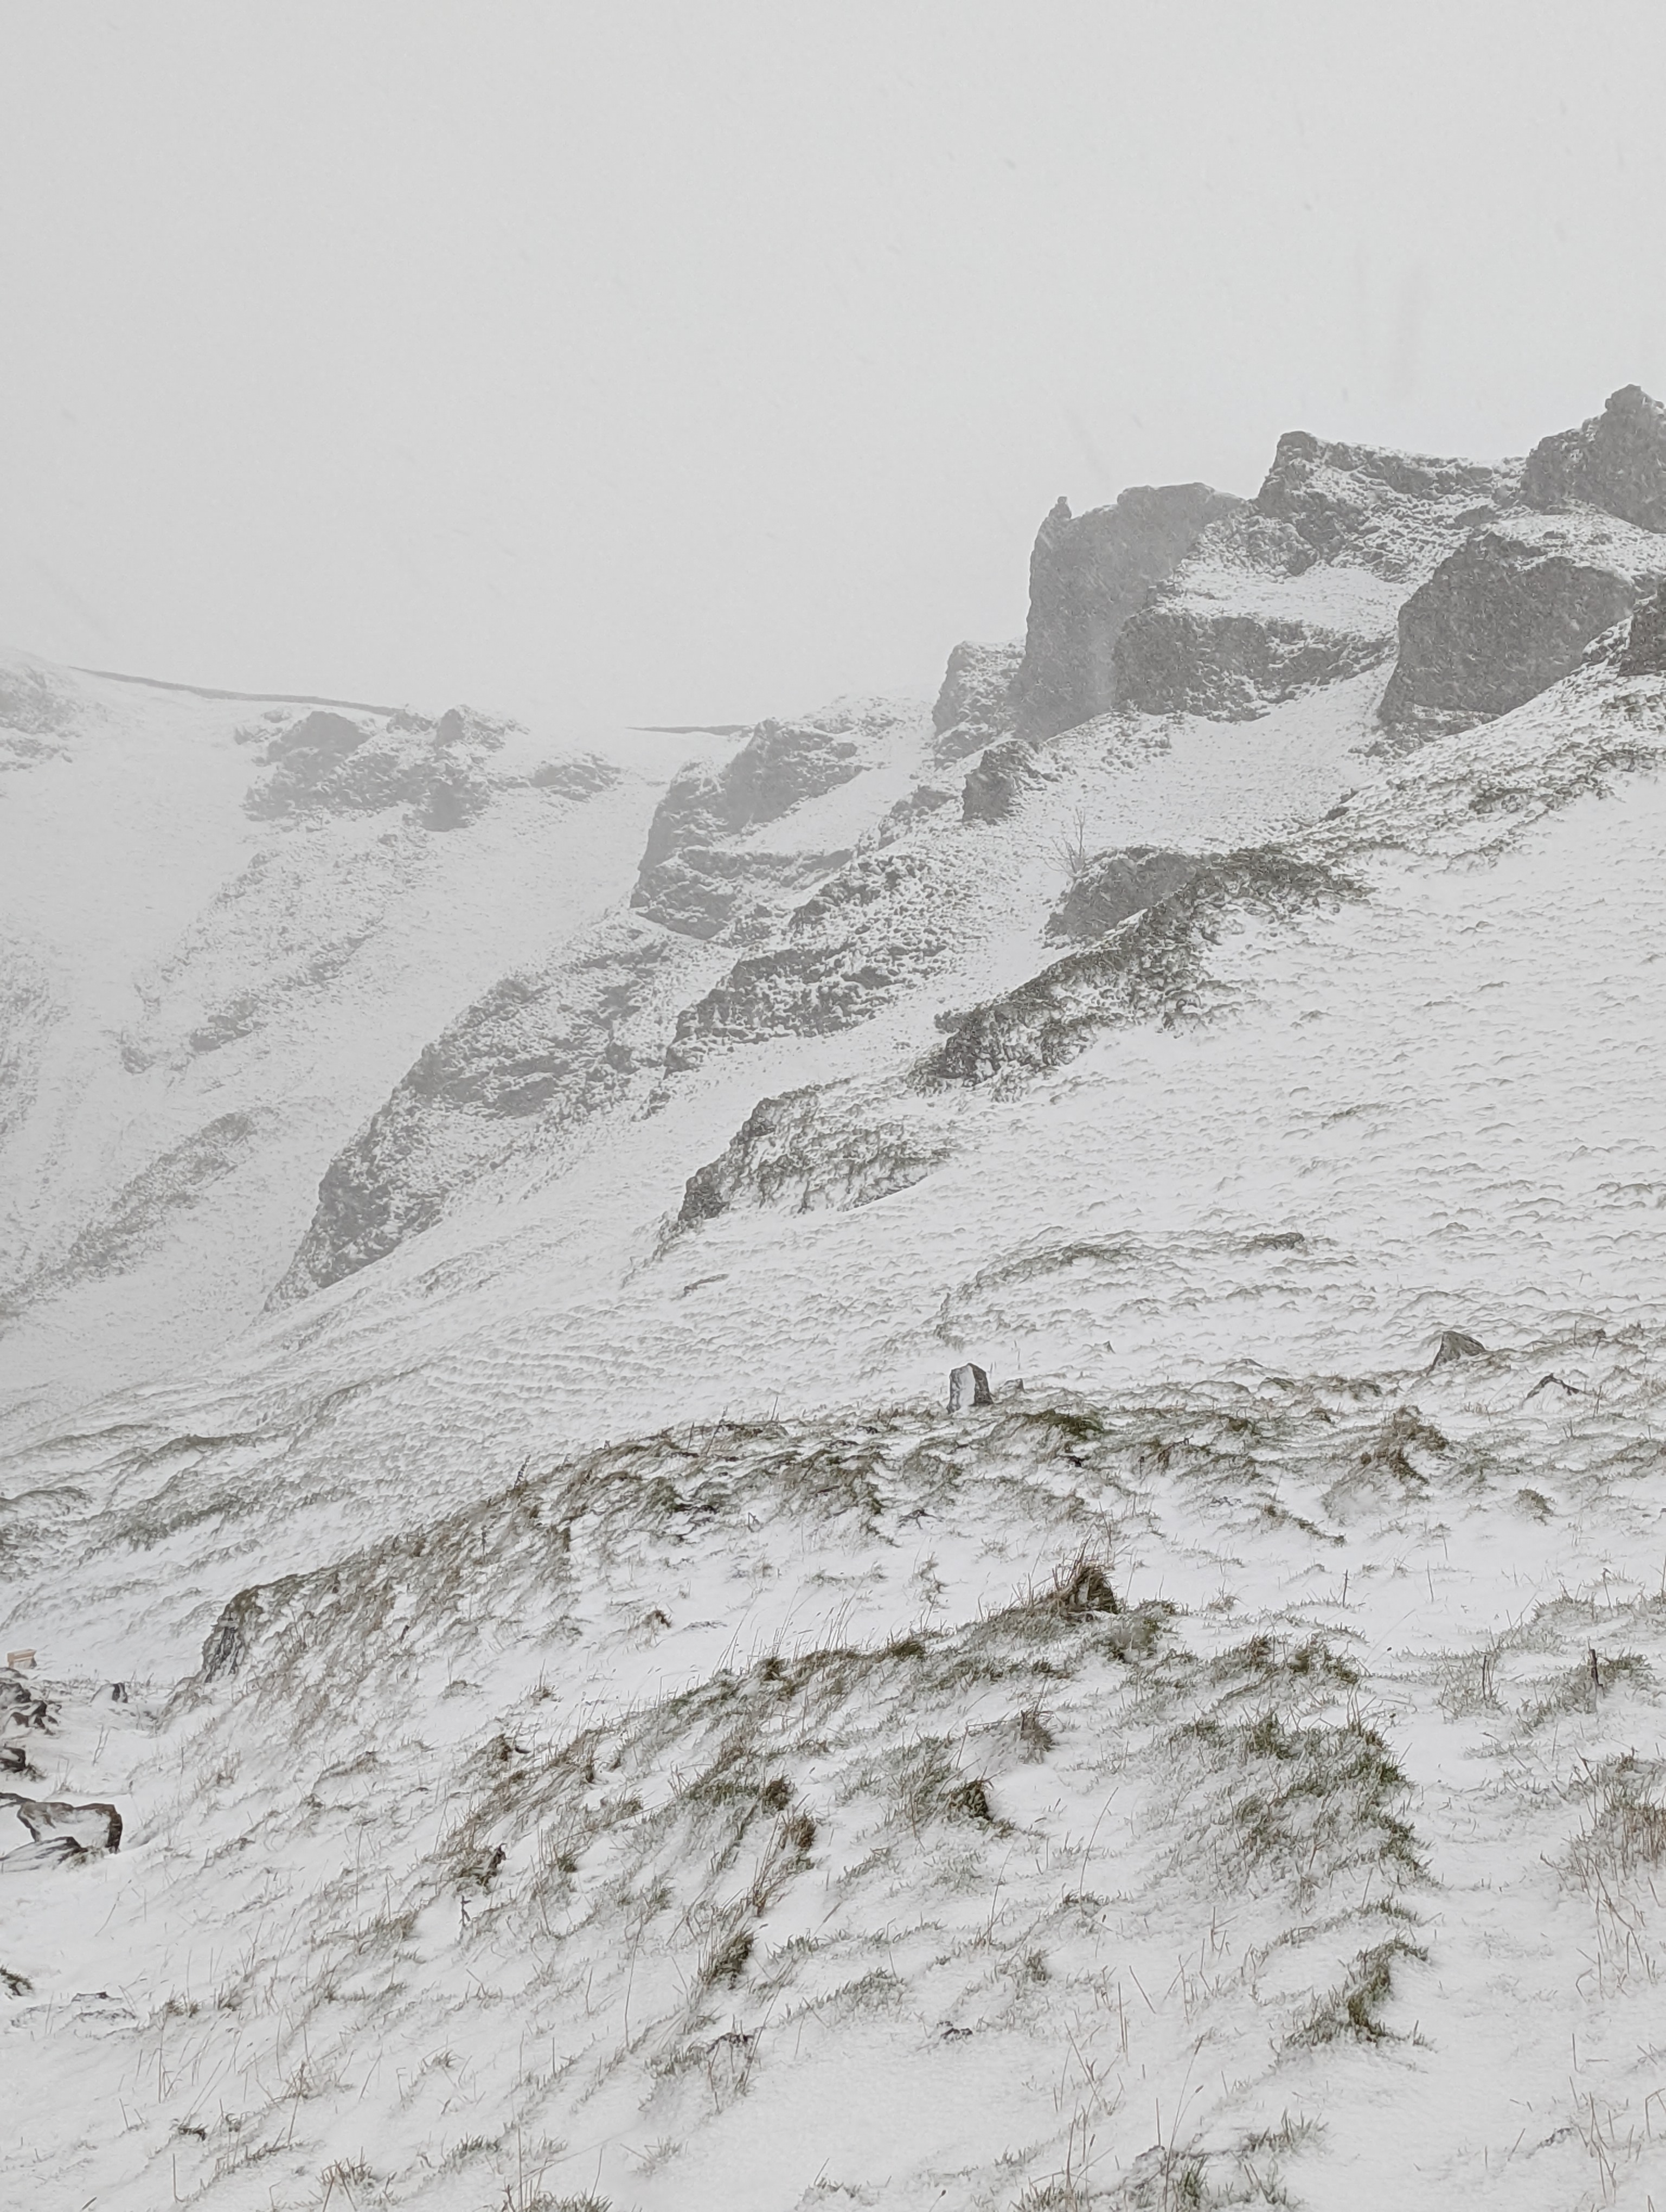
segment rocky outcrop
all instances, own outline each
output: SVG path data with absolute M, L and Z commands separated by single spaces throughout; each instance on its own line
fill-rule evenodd
M 690 1229 L 739 1207 L 769 1208 L 795 1212 L 864 1206 L 919 1182 L 947 1156 L 949 1146 L 939 1135 L 898 1118 L 866 1115 L 852 1101 L 848 1086 L 813 1086 L 761 1100 L 721 1155 L 689 1177 L 677 1226 Z
M 94 1852 L 114 1852 L 119 1849 L 124 1825 L 118 1808 L 109 1802 L 75 1803 L 65 1800 L 33 1798 L 15 1793 L 0 1792 L 0 1807 L 9 1806 L 33 1844 L 71 1843 L 74 1850 L 58 1854 L 67 1856 Z
M 612 787 L 620 781 L 621 771 L 612 763 L 594 754 L 586 752 L 546 762 L 534 770 L 526 780 L 532 787 L 554 793 L 560 797 L 580 802 Z
M 1116 696 L 1126 708 L 1228 721 L 1252 719 L 1304 690 L 1358 676 L 1389 658 L 1395 647 L 1396 612 L 1409 586 L 1420 583 L 1480 521 L 1497 515 L 1515 496 L 1511 471 L 1319 440 L 1301 431 L 1280 438 L 1272 466 L 1255 501 L 1203 531 L 1184 560 L 1123 627 L 1115 647 Z
M 995 823 L 1013 814 L 1026 793 L 1040 785 L 1043 776 L 1033 744 L 1023 737 L 1010 737 L 989 747 L 965 776 L 962 800 L 963 820 L 967 823 Z
M 953 1413 L 993 1405 L 994 1400 L 986 1370 L 975 1363 L 966 1363 L 952 1369 L 949 1378 L 948 1411 Z
M 674 778 L 654 817 L 630 904 L 644 915 L 684 935 L 709 939 L 735 923 L 758 898 L 836 864 L 839 854 L 797 856 L 793 860 L 725 848 L 724 841 L 780 820 L 808 799 L 822 795 L 859 775 L 866 765 L 857 717 L 834 714 L 796 723 L 767 720 L 756 726 L 744 745 L 721 767 L 696 766 Z
M 1144 846 L 1103 854 L 1074 876 L 1065 895 L 1048 918 L 1044 934 L 1084 943 L 1096 941 L 1125 921 L 1189 884 L 1202 864 L 1197 856 Z
M 292 1262 L 268 1304 L 284 1305 L 369 1265 L 439 1219 L 451 1199 L 515 1147 L 528 1124 L 551 1136 L 605 1109 L 623 1096 L 639 1064 L 657 1066 L 673 1010 L 687 983 L 691 948 L 641 919 L 619 915 L 590 932 L 542 971 L 505 977 L 425 1049 L 380 1109 L 331 1162 L 319 1185 L 316 1212 Z
M 1633 385 L 1614 392 L 1602 411 L 1577 428 L 1544 438 L 1529 457 L 1523 479 L 1523 496 L 1532 507 L 1553 511 L 1581 505 L 1597 507 L 1644 529 L 1666 532 L 1666 408 Z
M 1627 641 L 1619 663 L 1620 672 L 1625 675 L 1666 675 L 1666 585 L 1660 585 L 1637 605 L 1633 613 Z
M 1016 642 L 995 646 L 964 641 L 952 650 L 933 714 L 935 759 L 942 765 L 982 749 L 1011 730 L 1012 721 L 1012 684 L 1024 658 L 1024 646 Z
M 1271 467 L 1253 503 L 1256 517 L 1283 525 L 1315 562 L 1347 560 L 1396 580 L 1416 568 L 1421 556 L 1447 550 L 1454 533 L 1474 528 L 1515 500 L 1517 473 L 1510 466 L 1408 453 L 1318 438 L 1301 430 L 1280 436 Z M 1280 556 L 1290 566 L 1287 539 Z
M 740 959 L 694 1004 L 680 1012 L 665 1062 L 671 1072 L 686 1071 L 715 1047 L 761 1042 L 782 1036 L 821 1036 L 856 1026 L 941 965 L 952 947 L 953 891 L 959 865 L 939 849 L 888 851 L 883 848 L 853 858 L 790 915 L 783 943 Z
M 1400 611 L 1398 657 L 1382 702 L 1381 719 L 1390 728 L 1438 733 L 1457 730 L 1509 711 L 1572 671 L 1590 640 L 1626 617 L 1638 595 L 1633 576 L 1603 561 L 1580 556 L 1578 550 L 1501 531 L 1486 531 L 1447 560 Z
M 66 741 L 77 723 L 98 713 L 90 702 L 75 693 L 58 673 L 27 661 L 0 662 L 0 772 L 30 768 L 47 760 L 70 757 Z
M 1219 611 L 1177 600 L 1156 603 L 1129 623 L 1119 641 L 1116 655 L 1119 693 L 1125 705 L 1149 713 L 1194 715 L 1221 722 L 1255 720 L 1274 705 L 1315 685 L 1338 682 L 1381 663 L 1393 648 L 1389 634 L 1333 629 L 1294 618 L 1262 613 Z
M 245 809 L 258 820 L 282 820 L 318 813 L 341 814 L 406 807 L 416 826 L 436 831 L 454 830 L 477 817 L 489 803 L 492 788 L 485 757 L 502 746 L 506 726 L 460 707 L 448 710 L 435 723 L 410 713 L 395 713 L 380 726 L 317 708 L 267 742 L 262 759 L 271 773 L 249 793 Z
M 971 1083 L 1047 1072 L 1072 1060 L 1109 1029 L 1151 1021 L 1166 1026 L 1203 1018 L 1216 995 L 1207 974 L 1207 954 L 1225 928 L 1240 921 L 1278 921 L 1361 896 L 1357 885 L 1329 868 L 1269 845 L 1201 861 L 1190 878 L 1097 946 L 1067 955 L 1016 988 L 964 1013 L 938 1018 L 946 1040 L 923 1064 L 919 1075 L 926 1084 Z
M 1124 625 L 1143 604 L 1153 586 L 1170 575 L 1205 528 L 1243 503 L 1201 483 L 1125 489 L 1114 504 L 1074 517 L 1062 497 L 1043 523 L 1031 555 L 1028 625 L 1023 660 L 1011 684 L 1010 701 L 1018 728 L 1030 737 L 1049 736 L 1108 710 L 1117 701 L 1114 648 Z
M 62 1011 L 46 965 L 29 945 L 0 939 L 0 1146 L 24 1123 L 35 1100 L 45 1040 Z

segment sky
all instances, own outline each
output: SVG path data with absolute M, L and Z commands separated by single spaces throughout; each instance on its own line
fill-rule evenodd
M 1621 0 L 1160 1 L 712 0 L 149 0 L 132 5 L 0 1 L 0 643 L 51 659 L 209 684 L 541 713 L 568 725 L 745 720 L 808 709 L 843 691 L 932 693 L 957 640 L 1021 634 L 1033 532 L 1061 492 L 1080 511 L 1134 483 L 1198 480 L 1252 493 L 1284 428 L 1483 458 L 1522 451 L 1633 380 L 1666 397 L 1666 8 Z

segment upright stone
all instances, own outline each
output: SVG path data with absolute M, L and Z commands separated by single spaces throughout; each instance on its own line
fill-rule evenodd
M 1043 522 L 1031 555 L 1028 626 L 1023 661 L 1012 681 L 1009 700 L 1018 730 L 1026 737 L 1046 738 L 1108 711 L 1116 699 L 1114 647 L 1123 626 L 1146 602 L 1152 586 L 1169 576 L 1206 526 L 1239 508 L 1244 502 L 1200 483 L 1127 489 L 1113 504 L 1075 517 L 1062 497 Z
M 993 1404 L 994 1401 L 986 1371 L 976 1364 L 968 1363 L 952 1369 L 949 1380 L 949 1411 L 958 1413 Z

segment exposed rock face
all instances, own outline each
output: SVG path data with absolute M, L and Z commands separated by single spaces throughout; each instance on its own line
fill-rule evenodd
M 1618 568 L 1511 533 L 1487 530 L 1448 559 L 1402 609 L 1399 620 L 1399 655 L 1379 712 L 1389 727 L 1421 729 L 1435 733 L 1460 729 L 1511 710 L 1572 670 L 1590 640 L 1624 617 L 1637 597 L 1633 579 Z
M 948 1154 L 944 1139 L 899 1119 L 867 1117 L 852 1104 L 847 1086 L 813 1086 L 761 1100 L 721 1155 L 689 1177 L 677 1226 L 688 1229 L 744 1206 L 798 1212 L 861 1206 L 919 1182 Z
M 1639 604 L 1633 611 L 1628 639 L 1619 665 L 1622 675 L 1666 674 L 1666 585 L 1661 585 Z
M 502 745 L 504 726 L 460 708 L 450 709 L 435 724 L 406 712 L 391 715 L 380 730 L 334 712 L 317 708 L 269 741 L 262 758 L 271 773 L 249 793 L 246 810 L 258 819 L 278 820 L 307 814 L 375 811 L 398 805 L 410 807 L 419 826 L 439 832 L 456 829 L 473 819 L 489 804 L 491 789 L 484 757 Z
M 947 1038 L 919 1071 L 926 1083 L 972 1083 L 1049 1071 L 1072 1060 L 1107 1029 L 1155 1020 L 1165 1026 L 1204 1017 L 1214 997 L 1205 963 L 1208 949 L 1235 920 L 1278 921 L 1360 896 L 1357 885 L 1321 864 L 1298 860 L 1274 845 L 1201 861 L 1190 878 L 1100 945 L 1067 955 L 1011 991 L 957 1016 L 938 1018 Z
M 674 779 L 654 814 L 631 900 L 631 906 L 668 927 L 702 939 L 714 938 L 737 919 L 758 884 L 775 888 L 791 880 L 791 866 L 768 856 L 724 851 L 718 842 L 781 818 L 804 800 L 826 793 L 860 775 L 865 762 L 852 720 L 836 714 L 793 725 L 766 720 L 721 768 L 696 767 Z M 807 856 L 796 864 L 801 876 L 826 870 L 838 855 Z
M 1032 744 L 1024 737 L 1011 737 L 990 746 L 967 775 L 963 789 L 963 819 L 967 823 L 994 823 L 1006 818 L 1014 811 L 1025 793 L 1043 780 Z
M 1576 428 L 1544 438 L 1528 458 L 1522 493 L 1529 506 L 1548 511 L 1581 504 L 1596 507 L 1645 529 L 1666 532 L 1666 408 L 1633 385 L 1613 392 L 1601 413 Z
M 279 1307 L 362 1268 L 437 1220 L 459 1188 L 513 1148 L 518 1127 L 536 1117 L 552 1133 L 600 1110 L 623 1095 L 641 1055 L 654 1057 L 685 980 L 688 948 L 654 926 L 621 915 L 592 931 L 543 972 L 505 977 L 427 1048 L 380 1109 L 332 1161 L 321 1181 L 313 1218 L 270 1304 Z
M 817 1036 L 849 1028 L 872 1018 L 889 1000 L 939 966 L 952 938 L 952 888 L 945 874 L 956 865 L 946 854 L 879 849 L 852 860 L 790 915 L 785 944 L 742 958 L 696 1003 L 679 1012 L 666 1064 L 673 1072 L 690 1067 L 714 1046 L 757 1042 L 785 1035 Z
M 550 790 L 564 798 L 581 801 L 619 782 L 621 772 L 614 764 L 593 753 L 582 753 L 543 763 L 526 779 L 534 788 Z
M 78 703 L 64 682 L 52 673 L 24 662 L 0 665 L 0 728 L 37 736 L 65 729 L 75 719 Z
M 1075 879 L 1045 924 L 1045 935 L 1082 942 L 1097 940 L 1119 924 L 1189 883 L 1202 864 L 1197 856 L 1143 846 L 1101 855 Z
M 1392 648 L 1389 636 L 1325 629 L 1296 619 L 1259 614 L 1213 612 L 1177 602 L 1151 606 L 1129 623 L 1119 641 L 1116 656 L 1120 693 L 1125 704 L 1152 713 L 1192 714 L 1216 720 L 1253 720 L 1274 704 L 1312 686 L 1345 679 L 1383 661 Z
M 1116 696 L 1123 705 L 1152 713 L 1194 714 L 1213 720 L 1248 720 L 1307 688 L 1352 678 L 1386 659 L 1394 649 L 1396 613 L 1408 584 L 1420 583 L 1477 522 L 1496 515 L 1515 494 L 1510 471 L 1327 441 L 1295 431 L 1280 439 L 1273 465 L 1255 501 L 1203 530 L 1184 560 L 1124 626 L 1115 647 Z
M 1253 504 L 1257 516 L 1286 525 L 1314 560 L 1330 562 L 1344 556 L 1388 576 L 1403 576 L 1429 544 L 1491 518 L 1489 512 L 1514 499 L 1516 476 L 1509 468 L 1321 440 L 1307 432 L 1292 431 L 1280 437 L 1271 468 Z
M 800 721 L 761 723 L 721 768 L 684 770 L 670 786 L 654 817 L 629 915 L 617 915 L 581 934 L 541 966 L 507 976 L 446 1029 L 324 1173 L 313 1222 L 268 1304 L 280 1307 L 368 1266 L 435 1224 L 469 1186 L 515 1157 L 549 1158 L 580 1126 L 718 1046 L 786 1034 L 812 1035 L 858 1023 L 938 958 L 943 932 L 921 927 L 933 906 L 897 854 L 811 849 L 816 817 L 787 821 L 800 809 L 878 769 L 870 808 L 878 814 L 925 755 L 924 715 L 916 708 L 856 700 Z M 864 828 L 861 799 L 833 802 L 853 832 Z M 769 848 L 750 834 L 781 823 Z M 736 944 L 762 948 L 734 959 Z
M 1031 556 L 1029 620 L 1023 661 L 1012 683 L 1010 697 L 1018 728 L 1029 736 L 1047 737 L 1108 710 L 1117 699 L 1114 647 L 1123 626 L 1144 603 L 1152 586 L 1170 574 L 1206 526 L 1237 509 L 1243 502 L 1201 483 L 1125 489 L 1114 504 L 1074 518 L 1062 497 L 1041 525 Z
M 46 1035 L 62 1012 L 45 966 L 27 945 L 0 940 L 0 1146 L 24 1122 L 36 1097 L 41 1054 Z
M 964 641 L 952 651 L 933 715 L 936 757 L 939 764 L 959 759 L 991 744 L 1012 727 L 1011 688 L 1024 657 L 1024 646 L 1016 642 L 994 646 Z

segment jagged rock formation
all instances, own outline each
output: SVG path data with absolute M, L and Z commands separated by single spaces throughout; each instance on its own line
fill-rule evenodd
M 518 1127 L 534 1118 L 550 1133 L 594 1114 L 623 1096 L 640 1059 L 655 1059 L 662 1027 L 686 979 L 688 953 L 674 935 L 635 917 L 619 915 L 595 928 L 542 972 L 505 977 L 429 1045 L 366 1127 L 337 1155 L 321 1181 L 313 1219 L 270 1304 L 279 1307 L 357 1271 L 436 1221 L 460 1187 L 514 1147 Z
M 1633 384 L 1611 393 L 1602 413 L 1572 429 L 1547 436 L 1532 450 L 1523 477 L 1523 496 L 1529 506 L 1547 511 L 1580 505 L 1594 506 L 1646 530 L 1666 531 L 1666 409 Z
M 1343 680 L 1384 660 L 1394 648 L 1396 612 L 1408 584 L 1419 583 L 1478 521 L 1496 514 L 1515 493 L 1511 471 L 1322 441 L 1298 431 L 1280 438 L 1272 467 L 1254 502 L 1203 531 L 1186 559 L 1123 628 L 1116 644 L 1116 693 L 1123 704 L 1151 713 L 1196 714 L 1223 720 L 1252 719 L 1307 687 Z
M 848 1091 L 812 1086 L 760 1101 L 721 1155 L 689 1177 L 676 1225 L 690 1229 L 743 1206 L 797 1212 L 864 1206 L 918 1182 L 948 1155 L 946 1140 L 927 1127 L 897 1117 L 854 1112 Z
M 317 708 L 268 740 L 262 757 L 271 774 L 252 789 L 245 805 L 255 819 L 278 820 L 313 813 L 349 813 L 408 806 L 419 826 L 439 832 L 456 829 L 476 818 L 491 801 L 486 757 L 502 745 L 506 726 L 464 708 L 453 708 L 435 722 L 409 712 L 394 713 L 380 730 L 337 713 Z
M 1591 640 L 1624 618 L 1638 596 L 1635 575 L 1618 562 L 1638 550 L 1613 529 L 1579 532 L 1520 525 L 1479 532 L 1403 605 L 1398 618 L 1399 653 L 1379 710 L 1385 726 L 1432 733 L 1455 730 L 1509 711 L 1572 671 Z M 1644 541 L 1643 558 L 1653 558 L 1653 549 Z
M 1067 892 L 1047 919 L 1044 933 L 1047 936 L 1090 943 L 1107 934 L 1112 928 L 1189 883 L 1202 864 L 1197 856 L 1145 847 L 1135 847 L 1100 855 L 1073 877 Z
M 1201 483 L 1127 489 L 1113 504 L 1075 517 L 1061 497 L 1042 524 L 1031 556 L 1029 618 L 1023 660 L 1011 684 L 1010 702 L 1019 730 L 1031 737 L 1048 737 L 1109 710 L 1118 696 L 1113 651 L 1123 626 L 1145 602 L 1152 586 L 1171 573 L 1205 527 L 1235 510 L 1242 502 Z
M 871 1018 L 883 1003 L 939 966 L 952 941 L 945 915 L 949 896 L 944 865 L 934 854 L 880 849 L 849 861 L 789 917 L 785 944 L 740 958 L 702 997 L 679 1014 L 666 1063 L 673 1073 L 692 1066 L 713 1045 L 752 1042 L 782 1035 L 818 1036 L 848 1028 Z
M 963 787 L 962 811 L 964 823 L 991 823 L 1004 820 L 1016 811 L 1025 793 L 1044 780 L 1034 744 L 1026 738 L 1017 736 L 1000 740 L 988 748 L 966 775 Z
M 1124 703 L 1152 713 L 1196 714 L 1219 720 L 1253 720 L 1270 706 L 1312 686 L 1341 681 L 1381 662 L 1391 647 L 1383 635 L 1327 628 L 1270 613 L 1205 613 L 1175 601 L 1131 623 L 1119 644 L 1117 662 Z
M 743 746 L 720 769 L 696 768 L 674 779 L 654 815 L 631 897 L 632 907 L 666 927 L 699 939 L 712 939 L 755 910 L 762 895 L 793 889 L 837 863 L 840 854 L 776 856 L 733 849 L 724 842 L 781 819 L 806 799 L 823 794 L 860 775 L 864 765 L 860 716 L 833 711 L 824 717 L 791 724 L 769 720 L 757 726 Z
M 1626 675 L 1666 674 L 1666 584 L 1657 586 L 1651 595 L 1640 601 L 1633 611 L 1627 641 L 1619 664 L 1620 672 Z
M 675 777 L 654 813 L 628 915 L 597 927 L 543 967 L 505 978 L 433 1043 L 324 1176 L 312 1225 L 271 1299 L 281 1305 L 364 1267 L 433 1224 L 471 1182 L 520 1151 L 544 1146 L 664 1075 L 691 1067 L 712 1045 L 831 1031 L 860 1021 L 940 957 L 944 933 L 927 923 L 935 896 L 903 857 L 827 849 L 792 816 L 879 769 L 895 789 L 895 756 L 918 757 L 918 717 L 883 702 L 852 702 L 795 723 L 763 722 L 719 769 L 693 768 Z M 763 945 L 721 969 L 706 945 L 718 939 Z M 751 841 L 760 828 L 775 833 L 769 850 Z
M 1024 659 L 1025 647 L 1017 642 L 991 646 L 964 641 L 952 651 L 933 714 L 936 758 L 939 763 L 949 763 L 988 745 L 1010 730 L 1012 722 L 1012 685 Z
M 1316 562 L 1351 561 L 1396 580 L 1414 572 L 1448 544 L 1452 531 L 1474 526 L 1515 497 L 1518 473 L 1513 466 L 1412 454 L 1339 441 L 1327 441 L 1299 430 L 1280 436 L 1271 468 L 1254 502 L 1257 515 L 1286 525 Z
M 1160 899 L 1099 945 L 1066 956 L 1015 988 L 964 1013 L 938 1018 L 946 1040 L 922 1065 L 920 1076 L 927 1083 L 981 1083 L 1006 1075 L 1043 1073 L 1072 1060 L 1106 1029 L 1138 1021 L 1168 1025 L 1203 1017 L 1213 998 L 1205 965 L 1205 953 L 1234 919 L 1287 920 L 1302 911 L 1360 896 L 1357 884 L 1323 864 L 1298 858 L 1269 846 L 1201 862 L 1183 885 Z

